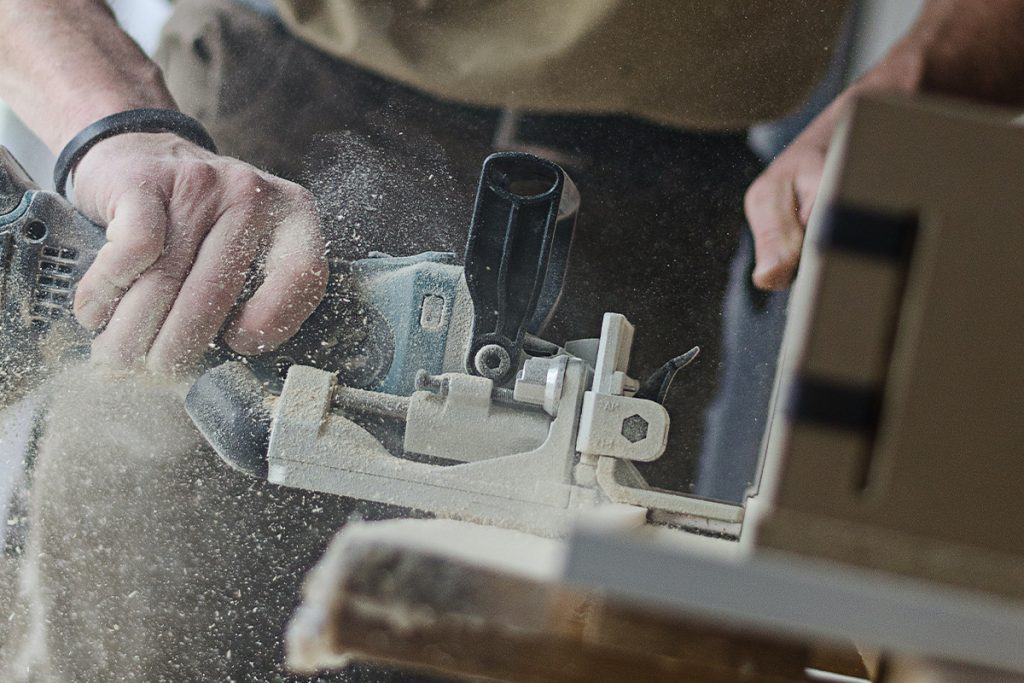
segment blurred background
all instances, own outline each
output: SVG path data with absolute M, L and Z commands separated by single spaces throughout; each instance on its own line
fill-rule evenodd
M 911 23 L 925 0 L 859 0 L 855 19 L 855 26 L 850 58 L 844 77 L 848 82 L 855 79 L 883 55 Z M 9 148 L 38 183 L 48 190 L 52 187 L 52 172 L 54 157 L 0 100 L 0 144 Z M 122 25 L 148 53 L 152 53 L 157 44 L 161 27 L 171 12 L 169 0 L 109 0 Z M 754 131 L 755 143 L 759 136 L 771 135 L 766 131 Z

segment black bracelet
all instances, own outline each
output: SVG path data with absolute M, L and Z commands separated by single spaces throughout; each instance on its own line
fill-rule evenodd
M 57 159 L 54 170 L 54 178 L 55 188 L 62 196 L 66 196 L 66 184 L 75 167 L 93 146 L 103 140 L 124 133 L 173 133 L 210 151 L 216 153 L 216 146 L 205 128 L 196 120 L 178 111 L 168 109 L 142 108 L 117 113 L 103 118 L 88 126 L 73 138 L 63 149 Z

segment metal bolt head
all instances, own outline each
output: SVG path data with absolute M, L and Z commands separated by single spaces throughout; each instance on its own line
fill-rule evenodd
M 646 419 L 637 414 L 624 418 L 621 429 L 621 433 L 626 439 L 632 443 L 637 443 L 647 438 L 649 424 Z
M 508 353 L 502 346 L 495 344 L 487 344 L 479 349 L 474 358 L 474 366 L 480 376 L 492 379 L 497 379 L 502 377 L 510 370 L 511 360 Z

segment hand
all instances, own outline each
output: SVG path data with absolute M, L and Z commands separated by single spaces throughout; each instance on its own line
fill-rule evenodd
M 952 0 L 928 0 L 911 29 L 878 64 L 827 107 L 752 184 L 745 197 L 745 208 L 755 241 L 756 264 L 752 280 L 761 289 L 785 289 L 795 276 L 806 225 L 817 194 L 828 145 L 841 111 L 853 96 L 860 92 L 884 91 L 908 93 L 929 92 L 1017 106 L 1024 102 L 1024 38 L 1024 4 L 1016 0 L 991 0 L 967 2 Z
M 237 353 L 252 354 L 272 350 L 294 333 L 322 299 L 329 275 L 319 220 L 310 193 L 299 186 L 260 171 L 236 159 L 218 156 L 172 134 L 124 134 L 105 140 L 89 151 L 77 168 L 74 179 L 75 202 L 88 217 L 107 226 L 107 241 L 76 289 L 74 313 L 87 329 L 104 329 L 93 342 L 93 359 L 117 367 L 145 367 L 162 372 L 184 371 L 200 357 L 231 315 L 223 338 Z M 264 279 L 251 298 L 232 313 L 254 263 L 263 269 Z
M 785 150 L 773 162 L 749 187 L 745 197 L 745 210 L 754 237 L 756 265 L 752 277 L 754 285 L 762 289 L 778 290 L 787 288 L 795 275 L 800 256 L 805 230 L 820 182 L 832 126 L 828 126 L 827 130 L 818 130 L 812 125 Z
M 914 41 L 908 38 L 890 52 L 884 60 L 842 93 L 808 125 L 748 188 L 745 198 L 745 211 L 754 238 L 756 263 L 752 278 L 754 285 L 761 289 L 774 290 L 786 289 L 792 282 L 797 270 L 806 227 L 817 195 L 830 142 L 836 125 L 848 103 L 860 93 L 885 91 L 910 93 L 920 89 L 922 81 L 922 56 Z

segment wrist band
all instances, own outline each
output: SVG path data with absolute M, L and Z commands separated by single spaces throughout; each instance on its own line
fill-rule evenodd
M 74 137 L 63 149 L 57 159 L 54 169 L 54 181 L 57 192 L 66 197 L 66 185 L 71 174 L 79 162 L 92 147 L 101 141 L 114 136 L 126 133 L 172 133 L 212 152 L 216 153 L 216 146 L 205 128 L 196 120 L 176 110 L 149 108 L 140 108 L 117 113 L 103 118 L 88 126 Z

